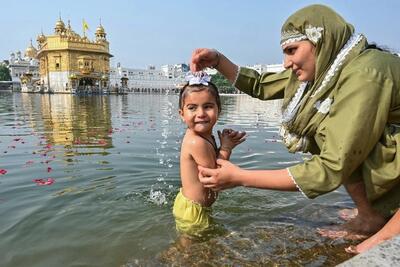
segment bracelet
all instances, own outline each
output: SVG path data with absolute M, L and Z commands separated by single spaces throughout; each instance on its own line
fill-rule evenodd
M 215 49 L 217 59 L 217 63 L 214 65 L 210 67 L 213 69 L 217 68 L 220 62 L 220 53 L 216 50 Z

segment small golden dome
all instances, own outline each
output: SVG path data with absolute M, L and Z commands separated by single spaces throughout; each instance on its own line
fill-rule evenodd
M 55 33 L 58 34 L 62 34 L 65 30 L 65 25 L 61 18 L 61 15 L 56 23 L 55 27 L 54 30 L 55 28 Z
M 32 44 L 32 39 L 30 45 L 25 51 L 25 57 L 34 58 L 36 57 L 37 53 L 36 47 L 35 49 Z
M 64 23 L 61 19 L 61 17 L 56 23 L 55 28 L 64 29 L 65 28 L 65 24 Z
M 97 27 L 96 32 L 96 33 L 100 33 L 104 34 L 105 32 L 105 31 L 102 25 L 101 24 Z
M 46 41 L 46 37 L 42 32 L 39 36 L 38 34 L 37 41 L 37 42 L 42 43 L 45 41 Z

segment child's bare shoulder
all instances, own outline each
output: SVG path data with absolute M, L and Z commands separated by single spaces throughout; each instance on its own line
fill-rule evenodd
M 209 143 L 202 137 L 193 132 L 187 131 L 183 140 L 181 154 L 185 158 L 189 158 L 195 161 L 199 165 L 212 168 L 216 166 L 215 165 L 216 157 L 215 152 Z
M 187 131 L 185 134 L 185 135 L 182 142 L 182 147 L 184 148 L 191 149 L 189 150 L 194 149 L 208 148 L 208 145 L 205 139 L 201 137 L 197 134 L 191 131 Z

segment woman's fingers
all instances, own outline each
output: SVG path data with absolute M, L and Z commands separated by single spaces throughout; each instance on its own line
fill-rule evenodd
M 200 71 L 207 67 L 209 67 L 213 65 L 212 63 L 216 60 L 217 54 L 214 50 L 206 48 L 196 48 L 192 53 L 191 59 L 190 62 L 190 68 L 192 72 L 195 72 Z
M 219 191 L 219 189 L 216 185 L 216 182 L 214 176 L 211 176 L 211 173 L 213 173 L 212 169 L 204 168 L 200 166 L 198 166 L 199 171 L 199 175 L 198 176 L 200 181 L 203 185 L 205 188 L 209 188 L 213 190 L 214 191 Z
M 352 254 L 359 254 L 358 250 L 357 252 L 357 247 L 353 245 L 350 246 L 346 248 L 345 249 L 346 252 Z
M 228 163 L 229 163 L 229 161 L 222 159 L 217 159 L 216 164 L 217 162 L 217 165 L 221 167 L 222 166 Z M 210 170 L 214 170 L 214 175 L 215 175 L 219 172 L 218 169 L 212 169 Z
M 190 68 L 192 72 L 196 72 L 202 70 L 201 62 L 202 54 L 202 48 L 197 48 L 199 49 L 195 49 L 192 53 L 190 63 Z
M 211 180 L 212 176 L 214 176 L 215 175 L 217 170 L 215 169 L 206 168 L 201 166 L 198 166 L 199 174 L 199 179 L 200 177 L 202 184 L 204 180 L 206 182 L 207 182 Z

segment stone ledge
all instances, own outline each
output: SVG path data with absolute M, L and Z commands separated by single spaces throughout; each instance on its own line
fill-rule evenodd
M 400 266 L 400 235 L 393 238 L 382 243 L 368 251 L 362 254 L 357 255 L 354 257 L 336 266 L 343 267 L 363 266 L 367 267 L 378 266 L 376 267 L 389 266 Z

